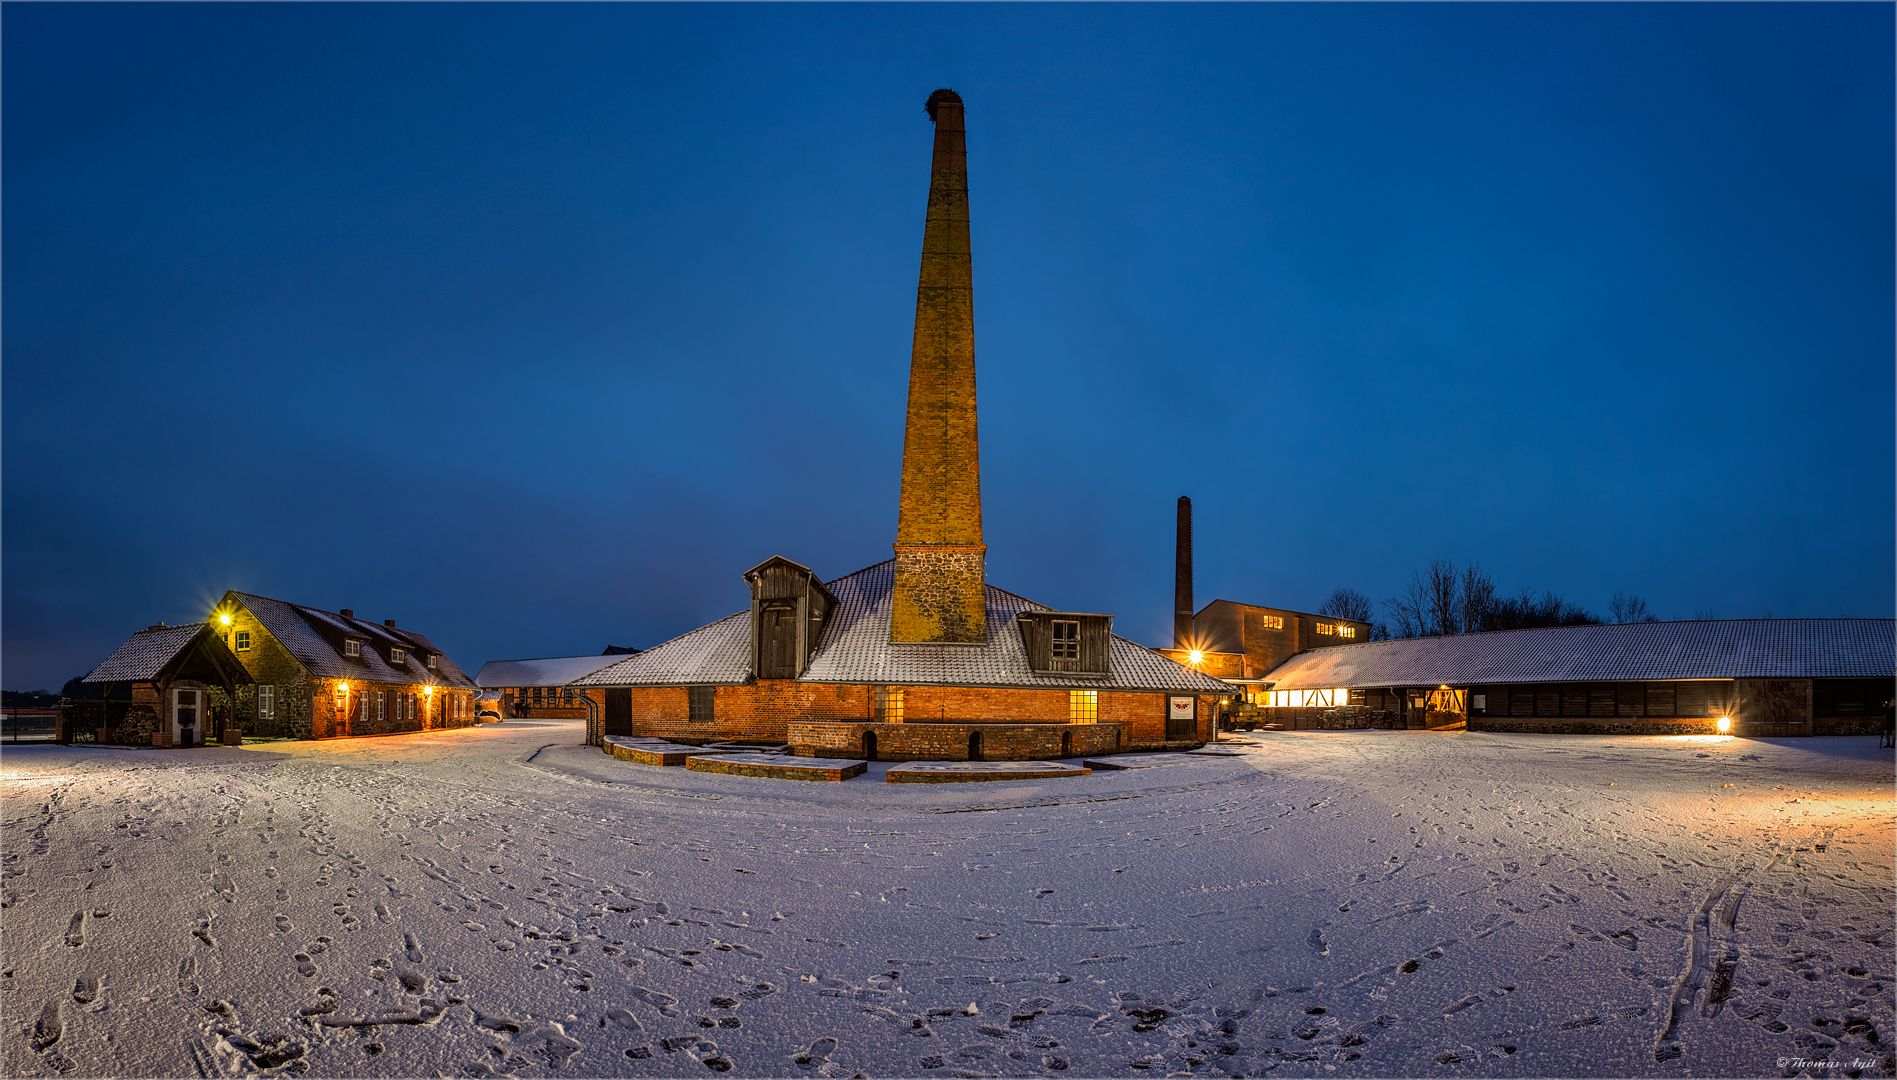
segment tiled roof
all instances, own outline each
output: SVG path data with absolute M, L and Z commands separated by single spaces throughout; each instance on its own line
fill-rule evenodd
M 251 594 L 232 592 L 227 596 L 244 606 L 313 676 L 402 683 L 419 683 L 473 689 L 476 684 L 423 635 L 378 624 Z M 345 636 L 364 639 L 361 657 L 344 657 L 339 642 Z M 391 665 L 388 660 L 389 645 L 408 650 L 409 656 L 403 665 Z M 439 670 L 429 671 L 422 655 L 430 652 L 439 656 Z M 337 639 L 335 645 L 325 631 Z
M 1031 673 L 1015 615 L 1023 610 L 1052 610 L 992 586 L 986 587 L 989 640 L 985 645 L 902 645 L 889 643 L 894 559 L 826 583 L 839 602 L 800 681 L 831 684 L 932 685 L 1231 693 L 1232 686 L 1203 675 L 1115 634 L 1112 638 L 1107 678 Z M 576 685 L 608 686 L 743 682 L 751 676 L 749 611 L 727 617 L 576 681 Z
M 1645 623 L 1547 628 L 1365 643 L 1320 648 L 1295 655 L 1262 678 L 1280 689 L 1299 689 L 1494 684 L 1576 681 L 1625 681 L 1748 678 L 1892 677 L 1897 668 L 1897 621 L 1886 619 L 1760 619 Z
M 134 634 L 103 662 L 81 681 L 87 683 L 100 683 L 149 680 L 187 648 L 205 627 L 201 622 L 138 632 Z
M 474 678 L 475 685 L 482 687 L 559 687 L 568 685 L 579 678 L 626 659 L 625 654 L 488 661 Z

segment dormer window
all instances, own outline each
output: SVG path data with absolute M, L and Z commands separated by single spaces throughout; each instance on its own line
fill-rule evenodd
M 1109 674 L 1111 643 L 1111 615 L 1032 610 L 1018 613 L 1017 619 L 1030 670 L 1038 674 L 1058 674 L 1100 677 Z
M 361 639 L 349 638 L 345 639 L 343 651 L 346 657 L 361 657 Z
M 439 671 L 439 654 L 430 654 L 427 659 L 427 666 L 430 671 Z
M 390 663 L 393 665 L 405 665 L 406 661 L 406 653 L 405 649 L 399 647 L 390 649 Z

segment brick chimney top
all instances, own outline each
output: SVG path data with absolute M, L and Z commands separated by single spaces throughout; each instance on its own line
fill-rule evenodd
M 963 104 L 962 100 L 956 92 L 946 87 L 933 92 L 925 104 L 925 110 L 933 122 L 937 119 L 937 106 L 943 104 L 950 104 L 959 107 Z
M 383 624 L 387 627 L 394 628 L 396 624 L 394 619 L 385 619 Z
M 147 632 L 165 628 L 165 625 L 162 621 L 156 624 L 148 626 Z
M 354 613 L 353 609 L 346 609 L 340 609 L 340 614 L 346 618 L 354 618 Z

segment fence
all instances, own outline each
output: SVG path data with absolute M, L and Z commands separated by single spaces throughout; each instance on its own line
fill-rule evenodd
M 38 742 L 54 742 L 57 737 L 58 709 L 8 708 L 0 718 L 0 740 L 9 743 Z

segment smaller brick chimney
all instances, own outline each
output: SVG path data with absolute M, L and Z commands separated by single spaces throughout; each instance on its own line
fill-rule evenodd
M 396 625 L 395 620 L 391 619 L 384 619 L 384 625 L 389 628 L 394 628 Z
M 346 618 L 354 618 L 354 610 L 345 608 L 340 610 L 341 615 Z

